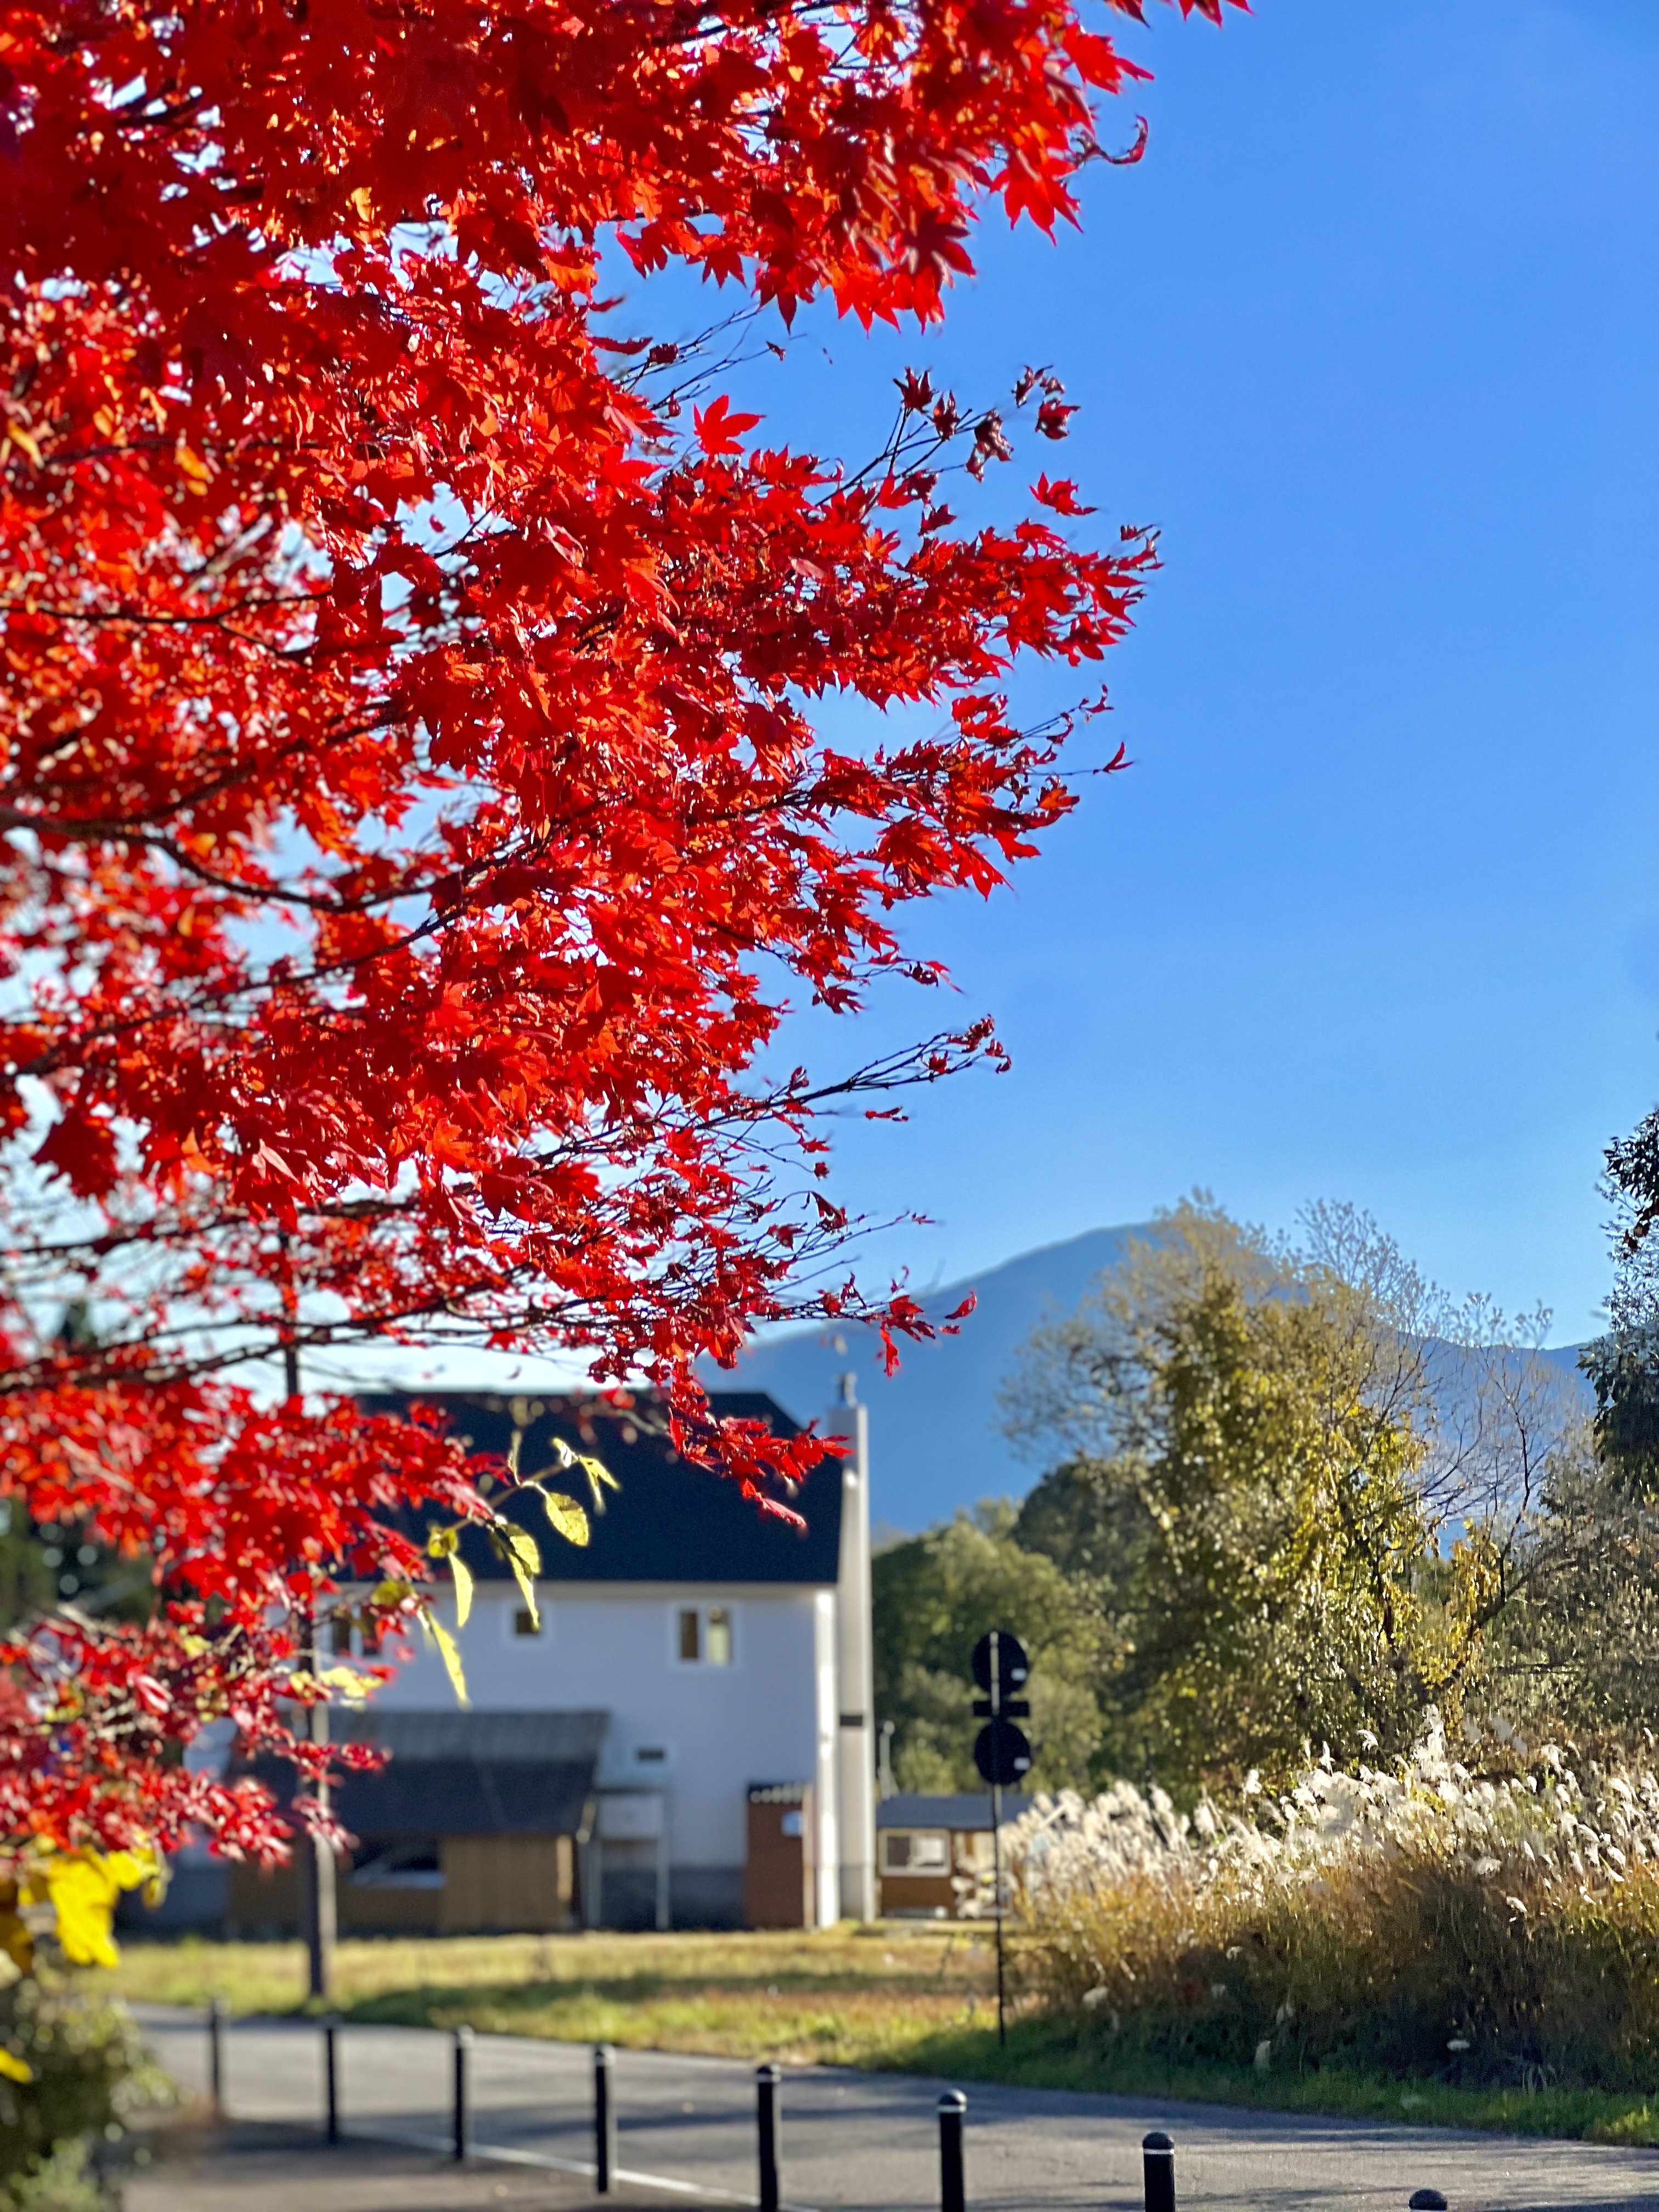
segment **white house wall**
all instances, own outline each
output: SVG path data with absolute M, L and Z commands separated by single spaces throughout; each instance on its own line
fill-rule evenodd
M 836 1702 L 833 1598 L 829 1592 L 773 1585 L 698 1589 L 608 1583 L 538 1585 L 544 1632 L 537 1638 L 514 1632 L 521 1599 L 514 1585 L 479 1586 L 467 1626 L 457 1632 L 471 1705 L 477 1711 L 605 1710 L 611 1717 L 599 1778 L 601 1787 L 661 1787 L 666 1791 L 672 1914 L 678 1919 L 740 1921 L 749 1786 L 754 1783 L 811 1782 L 817 1794 L 820 1918 L 833 1920 L 839 1911 L 834 1796 Z M 453 1707 L 453 1695 L 437 1652 L 419 1647 L 374 1701 L 379 1707 L 428 1710 Z M 726 1607 L 733 1626 L 731 1664 L 685 1663 L 678 1657 L 678 1616 L 683 1607 Z M 440 1613 L 453 1631 L 453 1600 Z

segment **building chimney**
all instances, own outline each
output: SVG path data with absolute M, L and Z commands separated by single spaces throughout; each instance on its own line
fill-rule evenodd
M 857 1403 L 854 1375 L 841 1376 L 841 1403 L 830 1410 L 826 1432 L 846 1437 L 853 1448 L 842 1462 L 842 1496 L 836 1609 L 839 1717 L 837 1771 L 838 1827 L 840 1844 L 840 1908 L 842 1917 L 866 1923 L 876 1918 L 876 1850 L 868 1410 Z

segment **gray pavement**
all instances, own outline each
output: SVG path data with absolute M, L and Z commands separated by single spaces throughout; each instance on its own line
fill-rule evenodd
M 1149 2126 L 1164 2126 L 1176 2141 L 1178 2202 L 1211 2212 L 1341 2208 L 1341 2212 L 1402 2212 L 1415 2189 L 1437 2187 L 1458 2212 L 1580 2212 L 1659 2203 L 1659 2152 L 969 2084 L 966 2170 L 970 2212 L 1135 2212 L 1140 2203 L 1140 2137 Z M 946 2083 L 910 2076 L 808 2067 L 787 2069 L 783 2088 L 782 2185 L 787 2204 L 816 2212 L 920 2212 L 938 2204 L 936 2100 Z M 752 2205 L 756 2189 L 753 2068 L 745 2062 L 618 2050 L 612 2075 L 619 2117 L 619 2160 L 629 2191 Z M 578 2175 L 591 2174 L 591 2055 L 584 2046 L 506 2036 L 479 2036 L 472 2051 L 475 2152 L 510 2165 Z M 349 2026 L 340 2031 L 340 2102 L 345 2133 L 438 2151 L 449 2141 L 452 2042 L 438 2030 Z M 319 2121 L 323 2108 L 322 2036 L 313 2023 L 248 2020 L 227 2030 L 226 2106 L 239 2121 Z M 200 2014 L 137 2006 L 160 2060 L 185 2089 L 206 2088 L 208 2043 Z

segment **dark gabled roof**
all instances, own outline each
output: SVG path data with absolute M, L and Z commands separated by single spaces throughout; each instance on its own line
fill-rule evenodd
M 929 1828 L 965 1832 L 988 1832 L 992 1826 L 992 1804 L 990 1792 L 945 1795 L 902 1793 L 878 1802 L 877 1828 Z M 1005 1822 L 1018 1818 L 1035 1802 L 1029 1794 L 1004 1791 L 1001 1808 Z
M 451 1835 L 580 1834 L 587 1826 L 597 1762 L 608 1717 L 603 1711 L 473 1713 L 375 1711 L 334 1717 L 337 1740 L 373 1743 L 394 1755 L 380 1773 L 344 1772 L 332 1784 L 332 1802 L 344 1827 L 363 1842 Z M 284 1802 L 293 1792 L 292 1765 L 262 1757 L 249 1770 Z
M 807 1521 L 805 1532 L 765 1512 L 730 1480 L 688 1462 L 669 1446 L 662 1407 L 643 1392 L 624 1408 L 593 1396 L 543 1395 L 522 1398 L 485 1393 L 430 1392 L 363 1398 L 365 1410 L 404 1410 L 415 1401 L 438 1410 L 464 1441 L 482 1454 L 506 1456 L 517 1413 L 528 1417 L 519 1460 L 524 1474 L 549 1474 L 550 1486 L 578 1498 L 588 1509 L 592 1536 L 587 1547 L 575 1547 L 553 1532 L 539 1498 L 529 1492 L 491 1495 L 535 1536 L 545 1579 L 554 1583 L 830 1585 L 838 1576 L 842 1483 L 840 1461 L 823 1462 L 791 1493 L 779 1485 L 777 1495 Z M 799 1425 L 763 1393 L 711 1394 L 710 1405 L 720 1415 L 758 1420 L 781 1437 L 799 1434 Z M 555 1436 L 574 1450 L 596 1457 L 619 1481 L 620 1491 L 604 1491 L 600 1513 L 580 1469 L 557 1472 Z M 507 1580 L 510 1571 L 480 1531 L 466 1532 L 461 1553 L 477 1577 Z

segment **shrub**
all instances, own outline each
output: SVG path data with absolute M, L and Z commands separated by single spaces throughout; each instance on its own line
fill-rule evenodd
M 1659 2073 L 1659 1778 L 1650 1772 L 1574 1774 L 1558 1749 L 1546 1746 L 1526 1772 L 1480 1780 L 1449 1757 L 1435 1716 L 1425 1740 L 1394 1771 L 1314 1765 L 1282 1795 L 1253 1795 L 1249 1814 L 1224 1814 L 1206 1801 L 1185 1815 L 1157 1788 L 1144 1795 L 1125 1783 L 1088 1805 L 1074 1796 L 1042 1800 L 1006 1833 L 1026 1929 L 1025 1972 L 1045 2003 L 1093 2038 L 1121 2039 L 1167 2059 L 1209 2058 L 1267 2069 L 1340 2063 L 1466 2082 L 1647 2089 Z
M 108 2201 L 96 2168 L 102 2147 L 118 2137 L 134 2106 L 164 2094 L 165 2085 L 149 2060 L 125 2006 L 97 1991 L 78 1973 L 44 1967 L 0 1990 L 0 2044 L 26 2059 L 34 2078 L 24 2084 L 0 2077 L 0 2212 L 95 2212 Z

